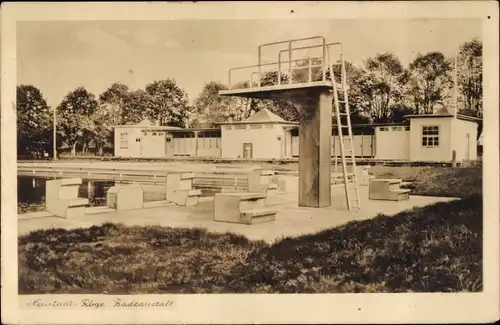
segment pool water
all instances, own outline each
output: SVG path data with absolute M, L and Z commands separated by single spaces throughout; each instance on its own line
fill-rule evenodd
M 18 176 L 17 199 L 18 197 L 18 213 L 22 213 L 34 211 L 40 211 L 44 210 L 45 202 L 45 184 L 48 179 L 44 178 L 35 178 L 22 176 Z M 114 181 L 109 181 L 87 180 L 84 179 L 79 188 L 79 197 L 89 198 L 89 206 L 102 206 L 106 205 L 106 193 L 108 189 L 114 185 Z

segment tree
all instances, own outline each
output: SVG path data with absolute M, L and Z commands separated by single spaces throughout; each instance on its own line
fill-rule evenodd
M 116 125 L 113 120 L 113 119 L 109 117 L 110 113 L 105 106 L 101 105 L 97 107 L 95 112 L 90 116 L 89 121 L 92 125 L 92 129 L 87 132 L 88 141 L 95 145 L 99 155 L 103 155 L 103 150 L 105 146 L 111 146 L 113 142 L 114 126 Z
M 391 110 L 391 112 L 389 118 L 390 121 L 395 123 L 399 123 L 403 121 L 405 115 L 409 115 L 413 113 L 413 110 L 409 107 L 403 103 L 399 103 L 399 104 L 394 105 Z
M 458 69 L 457 73 L 460 111 L 465 114 L 477 117 L 482 117 L 482 74 L 482 43 L 477 39 L 465 43 L 460 46 L 457 62 Z
M 402 64 L 396 56 L 392 53 L 382 53 L 366 60 L 365 64 L 367 71 L 356 79 L 356 84 L 360 101 L 360 105 L 359 109 L 364 111 L 374 122 L 389 122 L 391 114 L 392 108 L 400 102 L 402 97 L 401 77 L 404 71 Z
M 229 104 L 224 116 L 220 121 L 240 121 L 246 119 L 257 111 L 256 104 L 256 100 L 251 98 L 245 97 L 229 97 Z M 245 81 L 241 81 L 235 84 L 236 89 L 241 89 L 250 88 L 250 82 Z
M 112 125 L 122 125 L 126 119 L 125 117 L 128 111 L 125 108 L 126 103 L 130 94 L 129 88 L 125 85 L 120 83 L 114 83 L 104 91 L 99 97 L 99 99 L 101 106 L 105 106 L 106 114 L 105 114 L 107 122 L 108 122 Z
M 261 80 L 261 87 L 271 86 L 275 86 L 278 85 L 278 72 L 276 71 L 268 71 L 263 73 Z M 288 75 L 282 72 L 281 74 L 280 72 L 280 84 L 285 85 L 283 84 L 288 84 L 289 80 Z
M 419 114 L 432 114 L 436 104 L 442 104 L 446 98 L 446 90 L 450 88 L 452 84 L 450 73 L 453 70 L 450 63 L 441 52 L 430 52 L 424 55 L 419 53 L 414 61 L 410 63 L 407 78 L 408 82 L 407 94 L 413 104 L 414 113 Z
M 47 145 L 51 142 L 52 120 L 51 110 L 39 89 L 32 85 L 19 85 L 17 88 L 16 100 L 17 126 L 17 146 L 18 154 L 39 154 L 43 151 L 48 149 Z
M 350 116 L 352 123 L 368 123 L 370 120 L 369 115 L 370 117 L 369 103 L 363 91 L 366 85 L 363 83 L 366 72 L 356 67 L 348 61 L 344 61 L 346 80 L 348 87 L 348 96 Z M 341 84 L 341 62 L 337 61 L 332 67 L 336 82 Z M 334 125 L 336 121 L 334 102 L 332 102 L 332 118 Z M 326 80 L 331 80 L 330 73 L 330 68 L 325 73 Z M 315 80 L 322 80 L 322 72 L 318 71 Z M 344 100 L 342 90 L 339 88 L 339 100 Z M 345 105 L 341 104 L 340 109 L 341 113 L 345 113 Z
M 124 105 L 124 109 L 125 113 L 121 115 L 123 119 L 122 122 L 124 124 L 136 124 L 140 122 L 147 117 L 147 109 L 149 102 L 149 96 L 144 89 L 138 89 L 130 92 Z
M 193 108 L 188 105 L 187 94 L 180 88 L 176 84 L 175 80 L 169 78 L 164 80 L 155 81 L 147 85 L 145 89 L 148 96 L 148 104 L 146 108 L 146 114 L 150 119 L 155 120 L 161 125 L 168 125 L 172 126 L 185 127 L 193 117 Z
M 224 118 L 230 109 L 231 102 L 231 98 L 220 96 L 219 91 L 228 89 L 228 87 L 221 83 L 213 81 L 205 83 L 202 91 L 198 97 L 194 102 L 194 109 L 197 114 L 197 118 L 196 120 L 197 126 L 210 127 L 214 126 L 216 122 L 220 122 L 225 121 Z
M 76 153 L 76 147 L 79 142 L 85 150 L 86 143 L 86 139 L 90 138 L 94 135 L 96 126 L 94 115 L 99 105 L 93 94 L 89 92 L 83 87 L 79 87 L 67 94 L 61 103 L 57 108 L 57 114 L 58 136 L 70 147 L 73 157 Z
M 276 114 L 282 118 L 287 121 L 296 121 L 300 118 L 297 110 L 292 104 L 288 102 L 283 100 L 271 99 L 254 99 L 250 102 L 252 102 L 250 111 L 253 113 L 261 110 L 262 109 L 267 109 Z M 269 71 L 264 73 L 260 83 L 262 87 L 278 85 L 278 71 Z M 288 75 L 284 73 L 280 73 L 280 83 L 284 85 L 289 83 L 289 79 Z M 301 78 L 297 73 L 294 77 Z M 298 79 L 292 82 L 302 82 Z M 299 69 L 294 71 L 300 71 Z

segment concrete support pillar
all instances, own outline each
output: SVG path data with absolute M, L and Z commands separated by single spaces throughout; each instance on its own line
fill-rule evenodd
M 299 192 L 298 206 L 303 207 L 311 207 L 318 208 L 331 206 L 331 162 L 332 120 L 332 103 L 333 95 L 331 82 L 325 81 L 312 84 L 290 84 L 280 89 L 265 87 L 261 89 L 245 89 L 220 91 L 220 96 L 235 96 L 251 98 L 281 100 L 293 105 L 299 113 Z
M 298 205 L 301 207 L 314 207 L 318 208 L 331 206 L 331 140 L 332 120 L 331 116 L 332 108 L 332 93 L 326 89 L 322 91 L 309 92 L 308 100 L 296 105 L 300 111 L 299 146 L 300 150 L 299 157 L 299 196 Z

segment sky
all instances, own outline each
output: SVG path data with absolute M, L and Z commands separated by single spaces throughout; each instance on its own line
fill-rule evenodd
M 367 58 L 380 53 L 391 52 L 397 55 L 405 67 L 419 53 L 439 51 L 448 56 L 454 56 L 461 44 L 474 38 L 481 39 L 481 21 L 474 19 L 419 19 L 381 20 L 332 19 L 326 20 L 177 20 L 155 21 L 61 21 L 17 22 L 17 84 L 32 84 L 41 90 L 49 105 L 57 106 L 67 93 L 80 86 L 84 86 L 97 96 L 114 82 L 121 82 L 133 89 L 143 88 L 150 82 L 167 78 L 175 79 L 179 87 L 186 91 L 191 102 L 199 95 L 206 81 L 217 81 L 227 84 L 229 68 L 257 64 L 257 49 L 260 44 L 297 38 L 322 35 L 330 42 L 343 42 L 345 59 L 360 67 Z M 270 53 L 275 59 L 277 51 L 270 48 L 263 54 L 265 60 L 271 60 Z

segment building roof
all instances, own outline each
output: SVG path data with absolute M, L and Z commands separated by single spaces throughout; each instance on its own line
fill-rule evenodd
M 402 122 L 400 123 L 381 123 L 361 124 L 351 124 L 351 126 L 353 129 L 358 128 L 371 128 L 389 126 L 409 126 L 409 123 Z M 337 124 L 333 123 L 332 125 L 332 129 L 335 128 L 335 130 L 338 126 Z M 297 128 L 300 126 L 296 125 L 298 126 L 296 126 L 292 128 Z
M 245 121 L 248 122 L 259 122 L 257 123 L 264 122 L 286 122 L 286 121 L 277 115 L 273 113 L 267 109 L 262 109 L 246 119 Z
M 454 115 L 449 112 L 446 108 L 447 107 L 442 107 L 434 113 L 432 114 L 418 114 L 406 115 L 402 117 L 404 118 L 447 118 L 454 117 Z M 482 120 L 479 118 L 461 114 L 456 114 L 457 119 L 474 122 L 478 122 Z
M 226 122 L 220 122 L 216 124 L 267 124 L 271 123 L 280 124 L 294 125 L 298 125 L 298 122 L 287 121 L 283 119 L 269 110 L 265 108 L 255 113 L 246 119 L 242 121 Z
M 143 120 L 136 125 L 145 126 L 151 126 L 156 125 L 158 124 L 154 123 L 148 119 L 147 118 Z
M 220 128 L 186 128 L 184 129 L 180 128 L 178 129 L 173 129 L 169 130 L 175 133 L 190 132 L 216 132 L 220 131 Z
M 132 124 L 118 125 L 113 127 L 116 128 L 139 128 L 145 130 L 162 130 L 166 131 L 171 130 L 183 130 L 183 128 L 171 126 L 164 126 L 156 125 L 156 123 L 151 122 L 149 119 L 145 119 L 140 122 L 136 124 Z

